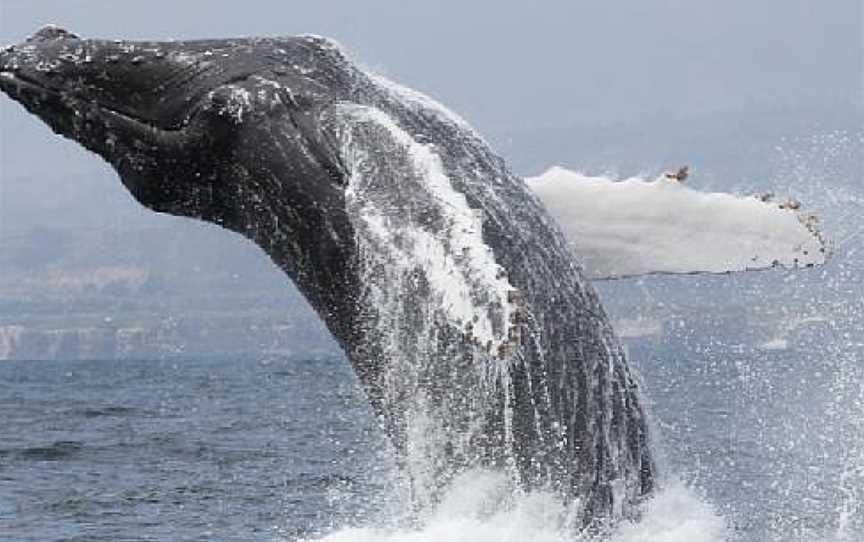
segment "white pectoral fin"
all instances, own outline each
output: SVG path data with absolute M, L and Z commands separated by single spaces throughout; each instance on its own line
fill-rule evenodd
M 705 193 L 688 187 L 679 180 L 681 172 L 652 181 L 636 178 L 617 181 L 604 177 L 590 177 L 557 167 L 526 181 L 564 231 L 588 278 L 609 279 L 656 273 L 718 273 L 763 269 L 777 266 L 792 267 L 810 267 L 824 263 L 831 253 L 830 244 L 817 229 L 815 217 L 802 214 L 794 200 L 779 202 L 771 199 L 720 193 Z

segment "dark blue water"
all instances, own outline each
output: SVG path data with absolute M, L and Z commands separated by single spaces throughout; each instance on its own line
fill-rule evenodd
M 387 446 L 380 437 L 347 363 L 338 356 L 315 359 L 198 359 L 68 362 L 5 362 L 0 369 L 0 540 L 238 540 L 295 540 L 373 521 L 389 470 Z M 729 524 L 732 540 L 855 540 L 864 523 L 860 502 L 864 489 L 864 404 L 860 350 L 843 359 L 801 349 L 733 352 L 719 345 L 687 352 L 677 343 L 630 344 L 632 356 L 641 366 L 661 437 L 657 445 L 665 469 L 696 488 Z
M 0 364 L 0 540 L 271 540 L 298 537 L 334 522 L 340 525 L 361 512 L 364 500 L 342 497 L 375 494 L 377 451 L 384 449 L 348 366 L 341 358 L 323 359 L 236 359 L 63 362 L 10 362 Z

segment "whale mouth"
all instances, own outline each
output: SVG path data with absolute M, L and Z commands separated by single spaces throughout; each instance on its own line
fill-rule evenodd
M 53 96 L 60 97 L 61 93 L 59 91 L 50 88 L 22 75 L 12 71 L 6 70 L 0 70 L 0 89 L 8 93 L 15 88 L 19 89 L 25 89 L 30 91 L 34 91 L 45 96 Z
M 197 111 L 196 107 L 179 126 L 167 127 L 159 126 L 147 119 L 113 107 L 92 99 L 53 88 L 25 75 L 4 69 L 0 74 L 0 88 L 15 99 L 26 98 L 26 92 L 37 94 L 39 99 L 53 99 L 68 105 L 85 105 L 104 116 L 109 116 L 128 124 L 132 123 L 143 129 L 162 132 L 179 132 L 186 126 Z
M 77 117 L 97 118 L 102 127 L 109 132 L 123 135 L 146 145 L 166 151 L 175 150 L 182 152 L 193 134 L 189 134 L 187 129 L 201 109 L 200 102 L 195 105 L 178 125 L 163 127 L 145 118 L 111 106 L 94 99 L 50 87 L 26 75 L 7 70 L 0 70 L 0 89 L 32 111 L 40 107 L 40 102 L 52 103 L 62 108 L 55 116 L 60 117 L 70 112 Z

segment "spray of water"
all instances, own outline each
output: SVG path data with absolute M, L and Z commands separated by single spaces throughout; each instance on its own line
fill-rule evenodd
M 864 134 L 833 133 L 816 136 L 807 141 L 790 141 L 778 148 L 776 191 L 793 194 L 805 200 L 825 217 L 829 234 L 836 240 L 838 252 L 831 264 L 811 275 L 783 283 L 788 298 L 809 303 L 821 324 L 827 322 L 828 333 L 814 346 L 830 358 L 834 373 L 819 418 L 824 424 L 821 443 L 813 445 L 814 453 L 829 453 L 843 465 L 841 471 L 830 473 L 837 504 L 817 524 L 790 511 L 780 511 L 768 522 L 767 540 L 850 542 L 860 540 L 864 525 L 864 372 L 861 355 L 864 350 L 864 307 L 860 302 L 860 259 L 855 256 L 862 245 L 860 213 L 864 210 L 864 196 L 855 182 L 844 183 L 837 180 L 860 181 L 853 164 L 863 165 L 854 156 L 863 156 Z M 365 527 L 335 527 L 305 540 L 323 542 L 500 542 L 529 540 L 543 542 L 590 542 L 593 536 L 573 529 L 578 503 L 567 504 L 552 492 L 525 492 L 514 486 L 508 473 L 474 469 L 452 480 L 438 502 L 407 528 L 401 519 L 410 514 L 396 506 L 380 514 L 381 521 L 364 521 Z M 666 479 L 652 498 L 643 503 L 638 520 L 624 520 L 610 532 L 603 533 L 602 539 L 613 542 L 726 542 L 751 539 L 747 532 L 736 532 L 710 503 L 711 499 L 684 483 Z M 780 330 L 785 348 L 793 348 L 797 330 L 809 322 L 807 315 L 789 313 L 789 329 Z M 742 386 L 756 386 L 772 379 L 756 364 L 743 373 Z M 837 291 L 846 302 L 825 313 L 824 289 Z M 796 465 L 771 469 L 780 484 L 794 481 Z M 812 436 L 802 435 L 798 444 L 807 444 Z M 796 437 L 796 428 L 786 427 L 791 439 Z M 778 423 L 778 420 L 762 420 L 758 423 Z
M 543 492 L 524 493 L 511 487 L 504 474 L 487 471 L 474 471 L 458 478 L 440 503 L 419 526 L 409 529 L 393 527 L 378 527 L 341 529 L 321 537 L 309 538 L 303 542 L 521 542 L 528 540 L 539 542 L 592 542 L 595 538 L 587 534 L 579 535 L 571 528 L 578 511 L 566 505 L 555 494 Z M 678 482 L 672 482 L 645 504 L 642 517 L 638 522 L 624 522 L 611 533 L 604 533 L 603 539 L 612 542 L 720 542 L 727 539 L 727 528 L 722 518 L 692 489 Z

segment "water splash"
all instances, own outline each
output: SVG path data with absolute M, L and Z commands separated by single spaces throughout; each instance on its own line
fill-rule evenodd
M 858 135 L 834 134 L 813 139 L 811 152 L 782 150 L 779 178 L 774 181 L 778 192 L 790 193 L 815 203 L 841 245 L 837 259 L 829 266 L 809 274 L 791 275 L 773 289 L 779 289 L 790 312 L 782 321 L 782 339 L 790 352 L 818 351 L 822 364 L 834 370 L 828 396 L 815 397 L 812 384 L 797 382 L 795 389 L 807 390 L 818 416 L 813 411 L 764 415 L 741 408 L 735 415 L 750 414 L 763 446 L 774 452 L 772 427 L 787 437 L 783 442 L 804 454 L 792 463 L 786 455 L 763 461 L 764 473 L 772 478 L 769 495 L 738 496 L 738 504 L 724 503 L 722 516 L 707 501 L 685 483 L 669 483 L 644 505 L 639 521 L 624 521 L 605 539 L 614 542 L 729 542 L 747 540 L 798 542 L 849 542 L 863 540 L 864 517 L 864 379 L 861 361 L 864 307 L 860 301 L 860 259 L 855 257 L 861 245 L 861 214 L 864 201 L 860 188 L 860 171 L 847 171 L 841 166 L 815 157 L 840 155 L 840 162 L 858 164 L 864 138 Z M 341 528 L 306 539 L 324 542 L 474 542 L 537 540 L 544 542 L 586 542 L 592 539 L 571 529 L 573 510 L 550 493 L 525 493 L 509 486 L 501 475 L 480 471 L 451 483 L 439 504 L 410 529 L 387 522 L 367 521 L 365 527 Z M 775 375 L 763 355 L 757 358 L 760 363 L 741 364 L 737 386 L 753 398 L 781 392 Z M 754 275 L 750 289 L 743 280 L 742 291 L 765 307 L 765 281 Z M 813 334 L 814 344 L 800 342 L 813 321 L 825 326 L 825 333 Z M 817 478 L 806 494 L 801 494 L 802 467 Z M 825 466 L 825 457 L 843 465 L 841 473 Z M 826 289 L 838 293 L 837 303 L 826 305 Z M 814 309 L 803 316 L 794 311 L 802 306 Z M 818 429 L 802 422 L 818 418 Z M 770 507 L 751 506 L 752 501 L 768 503 Z M 777 348 L 765 348 L 770 354 L 785 351 Z M 724 466 L 736 469 L 733 461 Z
M 388 433 L 394 436 L 412 481 L 410 499 L 421 511 L 436 501 L 438 491 L 457 463 L 474 463 L 481 454 L 477 442 L 485 429 L 485 420 L 501 391 L 508 388 L 508 349 L 512 336 L 514 306 L 509 295 L 514 289 L 490 247 L 483 240 L 482 217 L 470 207 L 464 195 L 455 190 L 439 157 L 426 145 L 420 144 L 379 109 L 343 105 L 338 112 L 346 122 L 341 134 L 344 157 L 352 175 L 346 193 L 348 213 L 357 232 L 360 271 L 365 275 L 363 301 L 375 339 L 383 346 L 379 362 L 382 366 L 380 403 L 386 405 Z
M 573 526 L 578 517 L 578 510 L 565 504 L 554 494 L 541 492 L 525 493 L 510 487 L 506 476 L 488 471 L 474 471 L 459 478 L 432 513 L 416 528 L 369 527 L 341 529 L 318 538 L 307 538 L 303 542 L 522 542 L 590 542 L 602 537 L 574 534 Z M 604 533 L 602 539 L 611 542 L 721 542 L 727 540 L 728 531 L 724 520 L 690 488 L 679 482 L 673 482 L 645 504 L 642 518 L 637 522 L 626 522 L 610 533 Z

